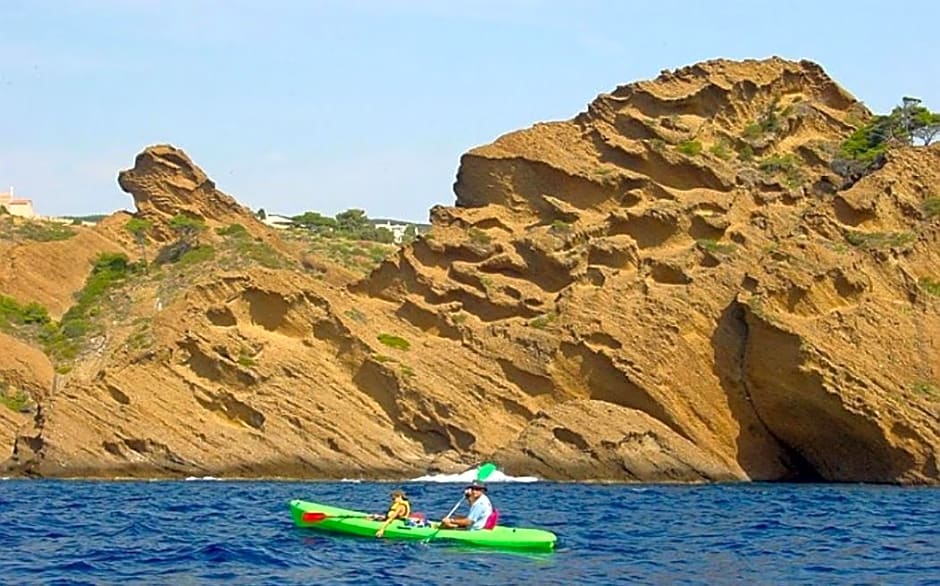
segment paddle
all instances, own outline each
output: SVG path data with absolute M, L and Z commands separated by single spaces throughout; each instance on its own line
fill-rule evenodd
M 476 481 L 481 482 L 485 481 L 497 468 L 496 464 L 492 463 L 485 463 L 478 468 L 476 477 Z M 465 497 L 462 496 L 446 516 L 444 517 L 449 518 L 457 509 L 463 501 Z M 438 528 L 423 541 L 426 543 L 433 539 L 437 534 L 441 530 L 442 526 L 438 524 Z
M 361 518 L 370 518 L 370 515 L 331 515 L 321 512 L 303 512 L 301 518 L 301 520 L 305 522 L 318 522 L 327 519 Z

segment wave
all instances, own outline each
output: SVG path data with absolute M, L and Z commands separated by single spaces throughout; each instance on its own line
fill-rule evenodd
M 184 479 L 186 481 L 219 481 L 223 479 L 211 476 L 196 477 L 194 476 L 189 476 Z
M 409 480 L 413 482 L 463 483 L 470 482 L 476 479 L 478 468 L 472 468 L 461 473 L 455 474 L 434 474 L 422 476 Z M 531 476 L 510 476 L 498 470 L 494 470 L 486 479 L 485 483 L 504 482 L 537 482 L 541 479 Z

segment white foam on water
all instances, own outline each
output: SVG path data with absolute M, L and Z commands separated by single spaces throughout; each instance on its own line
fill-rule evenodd
M 363 481 L 360 479 L 352 479 L 344 478 L 340 480 L 340 482 L 345 483 L 360 483 Z
M 416 482 L 460 483 L 467 483 L 476 480 L 478 468 L 473 468 L 458 474 L 435 474 L 422 476 L 410 480 Z M 504 482 L 536 482 L 540 480 L 539 478 L 530 476 L 510 476 L 496 469 L 486 478 L 485 483 Z
M 198 477 L 190 476 L 183 479 L 186 481 L 219 481 L 222 479 L 215 477 L 210 476 Z

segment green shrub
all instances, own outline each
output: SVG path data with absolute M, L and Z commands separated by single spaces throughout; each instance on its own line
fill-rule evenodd
M 48 312 L 43 306 L 35 302 L 30 302 L 25 304 L 21 304 L 11 297 L 0 294 L 0 330 L 7 329 L 14 325 L 26 325 L 33 324 L 42 325 L 48 323 L 50 319 Z
M 134 323 L 137 326 L 133 333 L 127 338 L 126 345 L 132 350 L 139 350 L 151 347 L 155 343 L 151 330 L 151 322 L 150 318 L 144 317 L 136 319 Z
M 249 236 L 247 229 L 241 224 L 237 223 L 234 223 L 227 226 L 216 229 L 216 233 L 221 236 L 227 236 L 237 238 L 241 238 Z
M 702 151 L 703 147 L 701 143 L 697 141 L 691 140 L 687 140 L 682 142 L 677 146 L 677 150 L 682 153 L 691 156 L 695 156 L 699 155 Z
M 407 351 L 410 347 L 410 343 L 404 338 L 395 335 L 384 333 L 378 334 L 378 340 L 385 345 L 389 347 Z
M 344 315 L 357 322 L 362 323 L 366 323 L 367 319 L 365 315 L 357 309 L 349 309 L 344 312 Z
M 534 318 L 529 321 L 529 325 L 537 329 L 544 329 L 547 327 L 557 319 L 557 314 L 553 313 L 547 313 Z
M 6 391 L 0 392 L 0 403 L 15 412 L 22 412 L 31 402 L 31 397 L 21 389 L 12 394 L 11 395 L 8 388 Z
M 767 157 L 759 162 L 758 167 L 761 171 L 769 173 L 786 172 L 799 165 L 798 159 L 792 154 L 784 155 L 772 155 Z
M 899 247 L 904 246 L 914 241 L 916 238 L 915 234 L 908 232 L 890 232 L 886 233 L 880 232 L 847 231 L 845 235 L 846 240 L 852 245 L 856 247 L 870 250 Z
M 491 244 L 492 238 L 487 233 L 479 229 L 475 228 L 470 228 L 468 233 L 472 243 L 481 245 L 485 246 Z
M 695 242 L 700 248 L 714 254 L 722 254 L 724 255 L 731 254 L 736 251 L 736 246 L 732 243 L 720 243 L 713 239 L 699 239 Z
M 781 130 L 777 113 L 777 103 L 775 100 L 758 120 L 746 126 L 741 134 L 745 139 L 752 140 L 756 140 L 767 134 L 776 133 Z
M 178 214 L 169 220 L 169 227 L 175 232 L 181 240 L 188 242 L 198 243 L 198 237 L 201 232 L 205 231 L 206 225 L 202 219 L 197 218 L 183 214 Z
M 778 323 L 778 319 L 764 304 L 764 298 L 757 296 L 751 296 L 746 302 L 752 313 L 767 323 L 776 324 Z
M 271 246 L 263 242 L 239 238 L 235 250 L 238 255 L 243 258 L 267 268 L 276 269 L 280 269 L 293 267 L 295 263 L 281 254 Z
M 78 341 L 67 336 L 60 324 L 50 323 L 41 330 L 39 338 L 47 355 L 57 361 L 68 361 L 77 357 L 81 345 Z M 57 372 L 59 372 L 60 365 L 56 365 Z M 75 331 L 73 328 L 68 331 Z
M 756 123 L 751 123 L 746 126 L 742 132 L 742 136 L 747 139 L 753 140 L 759 138 L 763 134 L 763 130 L 760 124 Z
M 772 155 L 761 160 L 757 167 L 763 172 L 772 175 L 783 174 L 785 178 L 785 183 L 791 188 L 799 185 L 804 181 L 804 177 L 800 167 L 800 160 L 795 156 L 790 153 L 785 155 Z
M 722 141 L 712 145 L 709 149 L 709 152 L 713 155 L 723 160 L 729 160 L 731 157 L 731 153 L 728 145 Z
M 884 153 L 889 143 L 884 139 L 883 131 L 876 117 L 867 125 L 854 131 L 840 146 L 839 155 L 844 158 L 861 162 L 869 163 Z
M 927 381 L 915 381 L 911 386 L 911 391 L 917 394 L 935 397 L 940 397 L 940 390 L 934 383 Z
M 940 197 L 933 197 L 933 196 L 926 199 L 922 204 L 922 208 L 925 214 L 928 218 L 932 218 L 940 214 Z
M 747 144 L 743 144 L 738 151 L 738 158 L 743 162 L 750 162 L 754 159 L 754 155 L 753 148 Z
M 929 294 L 935 296 L 940 297 L 940 280 L 935 280 L 929 277 L 922 277 L 918 282 L 919 286 L 925 291 Z
M 43 242 L 48 241 L 56 241 L 65 240 L 75 236 L 77 232 L 69 226 L 53 222 L 33 221 L 29 221 L 16 228 L 17 235 L 23 239 Z
M 552 222 L 550 230 L 554 233 L 559 235 L 563 234 L 567 234 L 571 232 L 571 226 L 569 223 L 559 219 L 557 219 Z
M 212 259 L 215 255 L 215 251 L 213 247 L 206 245 L 201 245 L 190 249 L 183 253 L 176 262 L 181 266 L 189 266 L 201 263 Z

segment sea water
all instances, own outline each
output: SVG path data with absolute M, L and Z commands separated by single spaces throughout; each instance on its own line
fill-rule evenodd
M 463 584 L 940 584 L 940 489 L 853 485 L 625 485 L 536 482 L 492 482 L 488 493 L 500 513 L 500 524 L 548 529 L 559 535 L 558 551 L 547 554 L 517 554 L 445 545 L 325 535 L 292 526 L 287 501 L 297 498 L 373 512 L 384 511 L 391 488 L 406 489 L 414 509 L 439 519 L 461 496 L 462 483 L 297 482 L 207 481 L 96 481 L 0 480 L 0 582 L 7 584 Z

